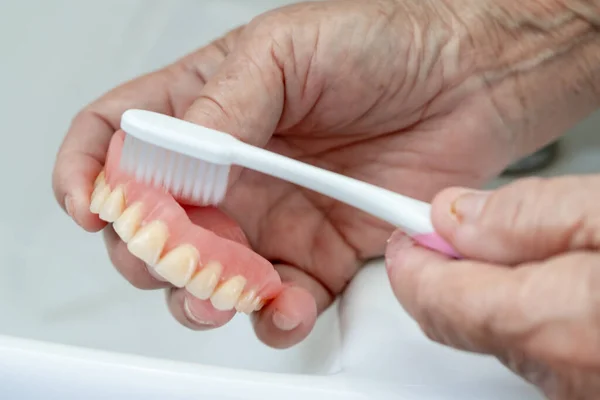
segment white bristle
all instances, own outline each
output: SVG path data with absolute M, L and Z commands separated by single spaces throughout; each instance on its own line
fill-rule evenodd
M 223 200 L 227 188 L 230 166 L 210 163 L 152 145 L 129 135 L 125 135 L 120 162 L 120 170 L 134 177 L 137 181 L 165 189 L 173 195 L 199 205 L 217 205 Z

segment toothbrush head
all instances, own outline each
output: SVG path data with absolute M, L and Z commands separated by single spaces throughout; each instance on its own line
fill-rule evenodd
M 122 116 L 121 127 L 125 133 L 119 168 L 124 172 L 134 177 L 137 181 L 166 190 L 175 197 L 196 205 L 207 206 L 219 204 L 225 196 L 228 184 L 232 154 L 231 150 L 237 140 L 229 135 L 161 114 L 142 110 L 128 110 Z

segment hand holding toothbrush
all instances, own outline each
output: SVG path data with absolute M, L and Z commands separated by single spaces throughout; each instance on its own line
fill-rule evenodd
M 103 229 L 109 255 L 119 272 L 138 289 L 167 288 L 169 306 L 176 320 L 193 329 L 212 329 L 226 324 L 236 312 L 225 305 L 249 283 L 266 286 L 284 283 L 263 307 L 252 308 L 257 336 L 271 347 L 290 347 L 307 337 L 317 317 L 343 289 L 365 260 L 382 255 L 393 227 L 351 207 L 262 174 L 234 169 L 224 204 L 217 209 L 188 204 L 182 207 L 183 199 L 162 197 L 141 187 L 132 195 L 149 214 L 176 215 L 176 221 L 158 221 L 144 232 L 147 240 L 167 233 L 174 237 L 190 230 L 197 232 L 193 246 L 184 247 L 168 260 L 210 260 L 206 275 L 180 267 L 169 269 L 151 254 L 141 258 L 131 252 L 133 246 L 123 224 L 111 225 L 98 216 L 116 211 L 124 194 L 111 186 L 110 197 L 101 175 L 108 165 L 109 145 L 119 149 L 121 115 L 126 109 L 139 108 L 171 115 L 234 135 L 243 141 L 426 201 L 448 185 L 480 186 L 508 164 L 551 140 L 591 109 L 586 106 L 586 93 L 550 80 L 552 70 L 544 69 L 518 84 L 537 90 L 521 95 L 513 90 L 516 83 L 509 66 L 535 68 L 529 57 L 553 41 L 531 43 L 519 36 L 519 51 L 497 50 L 499 43 L 515 39 L 513 32 L 499 30 L 490 36 L 487 22 L 495 24 L 494 2 L 417 2 L 397 0 L 361 1 L 350 0 L 299 4 L 271 11 L 163 69 L 127 82 L 96 100 L 76 115 L 58 155 L 53 180 L 57 201 L 82 229 L 95 232 Z M 128 214 L 130 223 L 140 210 L 132 203 Z M 569 113 L 546 113 L 564 104 Z M 256 306 L 249 290 L 246 305 Z M 210 282 L 222 282 L 221 291 Z M 561 89 L 566 97 L 554 96 Z M 230 273 L 225 282 L 218 277 Z M 525 101 L 530 107 L 515 106 Z
M 492 355 L 513 371 L 541 389 L 552 400 L 597 399 L 600 393 L 600 327 L 598 295 L 600 291 L 600 218 L 597 193 L 600 189 L 600 174 L 586 176 L 574 176 L 545 179 L 528 179 L 517 181 L 495 191 L 484 192 L 453 188 L 443 191 L 433 202 L 434 221 L 446 237 L 460 249 L 478 260 L 454 261 L 415 245 L 401 233 L 394 234 L 387 250 L 387 266 L 392 286 L 400 302 L 432 340 L 463 350 Z

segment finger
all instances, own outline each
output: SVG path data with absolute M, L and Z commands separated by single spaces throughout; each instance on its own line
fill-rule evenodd
M 600 193 L 600 176 L 582 176 L 545 179 L 535 178 L 520 180 L 494 191 L 476 191 L 460 188 L 447 189 L 438 195 L 432 203 L 432 214 L 433 222 L 440 234 L 447 238 L 464 256 L 497 263 L 508 264 L 539 260 L 571 250 L 596 249 L 600 246 L 600 210 L 597 206 L 596 193 Z
M 266 344 L 274 348 L 288 348 L 304 340 L 312 330 L 316 321 L 317 315 L 331 304 L 332 299 L 324 288 L 301 271 L 291 267 L 280 265 L 276 267 L 282 276 L 285 287 L 277 296 L 260 310 L 252 315 L 254 328 L 258 338 Z M 183 289 L 174 289 L 169 291 L 167 298 L 169 309 L 177 321 L 188 328 L 196 330 L 203 330 L 212 329 L 223 326 L 233 318 L 235 311 L 217 311 L 208 300 L 199 300 L 188 293 Z
M 96 231 L 107 225 L 89 210 L 89 200 L 94 181 L 104 165 L 111 137 L 118 130 L 122 113 L 129 108 L 142 108 L 160 112 L 170 112 L 167 75 L 163 70 L 140 78 L 121 86 L 105 95 L 89 106 L 75 117 L 59 150 L 53 174 L 53 187 L 57 201 L 78 224 L 88 231 Z
M 321 284 L 301 270 L 287 265 L 275 265 L 286 287 L 276 298 L 257 313 L 253 314 L 254 328 L 258 338 L 270 347 L 282 349 L 290 347 L 303 341 L 313 329 L 317 318 L 325 309 L 331 305 L 333 298 L 329 292 Z
M 259 25 L 258 29 L 265 32 L 257 32 L 257 27 L 246 27 L 244 31 L 238 38 L 235 49 L 223 63 L 219 69 L 206 83 L 196 99 L 187 110 L 184 117 L 186 120 L 228 133 L 246 142 L 260 146 L 266 144 L 276 127 L 282 112 L 284 96 L 283 74 L 272 54 L 274 44 L 271 35 Z
M 130 284 L 139 289 L 149 290 L 169 287 L 170 285 L 157 275 L 153 273 L 151 269 L 142 261 L 134 256 L 128 251 L 126 243 L 122 241 L 112 227 L 112 225 L 108 225 L 103 231 L 103 236 L 106 248 L 111 262 L 116 269 Z
M 188 328 L 194 330 L 208 330 L 217 328 L 223 326 L 231 320 L 235 314 L 235 310 L 227 311 L 221 311 L 214 308 L 209 300 L 201 300 L 192 296 L 184 289 L 174 288 L 167 289 L 167 303 L 169 311 L 179 323 Z
M 416 246 L 411 239 L 399 232 L 395 232 L 390 239 L 386 252 L 386 267 L 392 288 L 397 299 L 404 308 L 419 324 L 426 335 L 434 341 L 464 350 L 487 353 L 497 351 L 495 339 L 491 334 L 497 326 L 500 311 L 510 307 L 517 288 L 510 270 L 483 263 L 451 260 L 441 254 Z
M 224 62 L 219 70 L 208 80 L 197 98 L 185 113 L 184 119 L 193 123 L 232 135 L 244 142 L 261 147 L 265 146 L 275 131 L 282 115 L 285 94 L 283 73 L 273 55 L 274 41 L 271 29 L 259 22 L 245 28 L 243 33 L 238 37 L 235 49 Z M 242 169 L 234 166 L 230 173 L 230 185 L 234 184 Z
M 316 308 L 314 299 L 309 292 L 302 288 L 290 286 L 284 289 L 279 296 L 258 313 L 254 315 L 254 327 L 257 337 L 266 344 L 274 348 L 282 349 L 291 347 L 305 339 L 313 329 L 317 316 Z
M 168 67 L 128 82 L 109 92 L 88 106 L 74 118 L 57 155 L 52 177 L 54 194 L 59 204 L 73 219 L 76 223 L 86 230 L 94 232 L 103 228 L 106 224 L 95 215 L 89 212 L 89 201 L 95 179 L 103 167 L 111 137 L 118 130 L 123 112 L 130 108 L 139 108 L 181 117 L 187 108 L 201 91 L 205 79 L 216 70 L 227 54 L 223 51 L 227 42 L 224 38 Z
M 552 258 L 545 262 L 525 264 L 514 270 L 481 262 L 448 260 L 445 256 L 413 245 L 412 241 L 399 233 L 394 233 L 386 253 L 386 265 L 393 290 L 398 300 L 420 325 L 424 332 L 433 340 L 460 349 L 502 356 L 507 350 L 525 353 L 528 357 L 550 363 L 571 363 L 575 360 L 582 365 L 598 367 L 597 355 L 600 350 L 600 326 L 597 322 L 597 295 L 600 272 L 599 266 L 600 256 L 594 253 L 576 252 Z

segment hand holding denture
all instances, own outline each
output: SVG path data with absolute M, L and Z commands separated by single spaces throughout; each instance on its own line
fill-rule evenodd
M 390 278 L 397 297 L 406 310 L 418 321 L 426 334 L 435 341 L 464 350 L 494 355 L 513 371 L 537 386 L 551 399 L 561 400 L 580 399 L 597 399 L 600 392 L 600 324 L 598 317 L 598 294 L 600 290 L 600 223 L 597 193 L 600 189 L 600 175 L 521 180 L 492 192 L 481 192 L 455 188 L 443 191 L 433 202 L 434 221 L 444 236 L 473 261 L 453 260 L 414 245 L 400 233 L 394 235 L 387 252 L 387 265 Z

